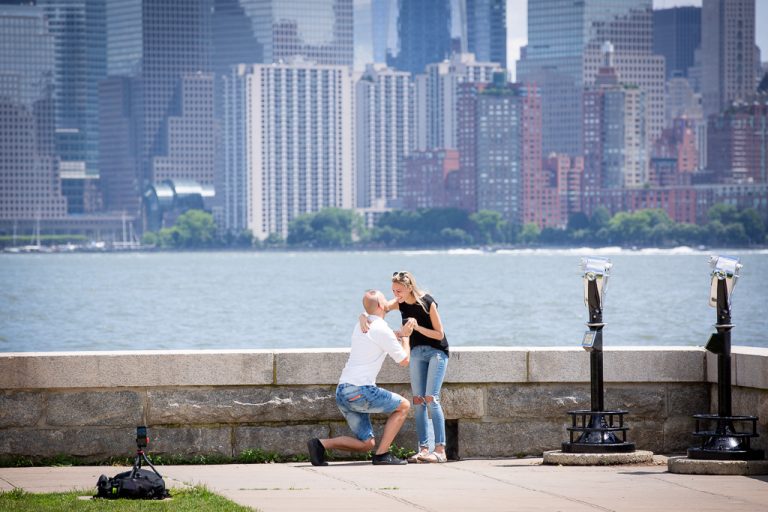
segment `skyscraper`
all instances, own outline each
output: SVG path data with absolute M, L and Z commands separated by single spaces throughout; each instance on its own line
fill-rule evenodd
M 42 9 L 48 19 L 49 29 L 54 38 L 54 89 L 56 116 L 56 148 L 61 161 L 61 169 L 66 172 L 98 176 L 98 102 L 92 100 L 98 97 L 98 83 L 106 77 L 106 23 L 104 2 L 93 0 L 37 0 L 36 4 Z
M 526 168 L 526 164 L 531 164 L 541 170 L 541 154 L 540 133 L 537 145 L 535 140 L 529 140 L 529 135 L 537 136 L 531 132 L 525 134 L 526 130 L 534 130 L 538 124 L 530 117 L 532 105 L 526 100 L 527 90 L 518 84 L 509 84 L 502 80 L 481 89 L 477 96 L 476 113 L 478 125 L 476 129 L 476 193 L 478 210 L 489 210 L 499 212 L 505 220 L 520 224 L 524 218 L 524 198 L 526 194 L 526 172 L 535 173 L 537 168 Z
M 55 148 L 55 116 L 53 90 L 54 64 L 54 37 L 49 31 L 47 19 L 40 8 L 27 6 L 0 6 L 0 219 L 25 221 L 62 217 L 66 215 L 66 201 L 61 192 Z
M 301 56 L 307 60 L 321 64 L 353 66 L 354 46 L 353 0 L 240 0 L 240 3 L 253 24 L 255 37 L 262 50 L 262 63 L 276 63 L 288 60 L 292 57 Z
M 655 54 L 664 56 L 666 65 L 665 79 L 669 80 L 674 77 L 688 77 L 688 71 L 694 64 L 694 53 L 701 45 L 701 7 L 687 6 L 653 10 L 653 50 Z
M 768 94 L 761 93 L 749 96 L 745 101 L 734 102 L 730 108 L 717 115 L 713 115 L 708 118 L 707 143 L 708 150 L 707 167 L 714 172 L 720 183 L 752 183 L 761 184 L 768 183 Z M 764 197 L 762 201 L 768 200 Z
M 194 139 L 198 141 L 206 137 L 205 132 L 213 133 L 213 124 L 200 124 L 198 114 L 193 106 L 183 104 L 187 88 L 183 83 L 200 73 L 210 72 L 211 18 L 211 0 L 169 0 L 158 2 L 147 0 L 107 0 L 107 64 L 109 77 L 128 77 L 130 86 L 131 115 L 136 139 L 138 186 L 140 195 L 146 186 L 168 175 L 168 167 L 176 164 L 180 170 L 185 164 L 181 159 L 171 164 L 172 155 L 181 155 L 185 150 L 171 147 L 174 143 L 188 144 L 192 141 L 171 136 L 185 130 L 198 132 Z M 210 163 L 210 168 L 204 172 L 199 169 L 190 170 L 195 179 L 202 179 L 202 184 L 211 185 L 214 179 L 213 157 L 205 157 L 202 161 Z M 125 164 L 101 154 L 102 171 L 109 174 Z M 209 97 L 203 101 L 213 104 L 212 88 Z M 201 101 L 200 97 L 195 95 L 194 101 Z M 188 127 L 180 128 L 186 122 Z M 120 123 L 107 123 L 114 126 Z
M 456 120 L 458 87 L 463 83 L 489 83 L 495 73 L 502 71 L 498 63 L 476 61 L 473 55 L 455 53 L 449 60 L 428 65 L 425 78 L 416 82 L 418 102 L 425 102 L 424 107 L 419 107 L 425 116 L 417 119 L 417 130 L 425 132 L 417 136 L 417 140 L 425 142 L 426 146 L 418 149 L 439 148 L 457 149 L 456 134 L 458 128 Z
M 398 51 L 396 55 L 388 55 L 387 62 L 389 66 L 415 74 L 423 73 L 425 68 L 429 64 L 443 61 L 451 52 L 451 11 L 450 0 L 400 0 L 399 5 L 397 22 L 398 32 Z
M 478 61 L 495 62 L 506 68 L 507 64 L 506 45 L 507 32 L 506 27 L 506 0 L 466 0 L 467 36 L 467 52 L 475 54 Z
M 381 64 L 368 66 L 364 74 L 356 84 L 356 133 L 357 206 L 361 208 L 376 206 L 382 208 L 398 198 L 403 174 L 403 159 L 413 150 L 414 112 L 414 100 L 413 87 L 409 73 L 390 69 Z
M 585 194 L 592 195 L 601 189 L 610 188 L 637 187 L 643 184 L 647 176 L 648 162 L 648 145 L 646 141 L 645 110 L 645 93 L 637 86 L 625 84 L 614 66 L 612 46 L 606 43 L 604 47 L 604 62 L 600 69 L 595 85 L 587 89 L 584 94 L 584 118 L 583 125 L 585 146 L 584 150 L 585 160 Z
M 193 180 L 200 184 L 213 185 L 214 181 L 213 73 L 184 73 L 178 80 L 176 90 L 169 103 L 167 115 L 159 131 L 151 163 L 155 183 L 167 180 Z
M 720 113 L 734 100 L 743 99 L 752 94 L 756 88 L 754 58 L 755 60 L 755 0 L 704 0 L 702 6 L 702 31 L 704 35 L 702 39 L 702 97 L 705 116 Z
M 246 9 L 254 3 L 247 0 L 213 0 L 213 6 L 211 27 L 212 33 L 212 68 L 217 78 L 230 73 L 230 66 L 242 63 L 263 63 L 263 46 L 259 41 L 255 32 L 255 22 Z
M 581 95 L 585 87 L 594 83 L 602 58 L 600 49 L 605 42 L 610 42 L 615 49 L 615 66 L 624 83 L 636 84 L 646 93 L 648 134 L 652 139 L 662 131 L 664 119 L 664 69 L 663 58 L 652 54 L 652 0 L 587 0 L 576 2 L 569 0 L 528 0 L 528 44 L 517 66 L 517 80 L 527 83 L 535 83 L 541 92 L 542 102 L 544 153 L 580 154 L 582 150 L 581 129 Z
M 99 106 L 99 154 L 105 156 L 100 179 L 100 185 L 105 209 L 115 212 L 136 214 L 139 210 L 142 191 L 139 172 L 139 156 L 137 148 L 136 127 L 132 118 L 132 81 L 130 77 L 115 76 L 100 82 L 98 100 Z
M 395 41 L 397 37 L 396 25 L 397 9 L 397 0 L 371 0 L 371 31 L 373 62 L 380 63 L 385 63 L 387 58 L 387 53 L 390 47 L 395 45 Z
M 289 224 L 298 215 L 316 212 L 326 207 L 353 208 L 355 194 L 352 78 L 348 67 L 321 65 L 304 62 L 295 62 L 291 64 L 243 65 L 234 68 L 226 86 L 225 105 L 227 159 L 224 191 L 226 208 L 237 208 L 237 212 L 225 212 L 225 218 L 234 223 L 245 216 L 247 227 L 261 240 L 274 233 L 286 238 Z

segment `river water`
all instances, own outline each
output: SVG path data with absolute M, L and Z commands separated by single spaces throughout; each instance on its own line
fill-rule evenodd
M 627 251 L 620 248 L 544 250 L 504 250 L 493 252 L 470 250 L 359 252 L 237 252 L 10 254 L 0 255 L 0 352 L 174 349 L 214 349 L 346 347 L 366 288 L 380 288 L 390 297 L 390 275 L 396 270 L 410 270 L 435 299 L 451 346 L 580 346 L 587 318 L 579 265 L 581 255 L 609 256 L 614 266 L 606 291 L 604 345 L 704 345 L 713 329 L 715 310 L 707 305 L 709 277 L 708 255 L 716 253 L 740 256 L 744 267 L 733 296 L 733 345 L 768 346 L 768 250 L 702 251 L 684 249 Z M 400 314 L 392 313 L 386 319 L 395 327 Z

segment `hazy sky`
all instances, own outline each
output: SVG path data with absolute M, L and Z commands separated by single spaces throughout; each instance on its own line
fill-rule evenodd
M 519 56 L 519 48 L 527 43 L 527 6 L 528 0 L 507 0 L 508 60 L 508 65 L 514 78 L 515 62 Z M 756 6 L 756 44 L 761 48 L 761 60 L 764 62 L 768 61 L 768 0 L 755 0 Z M 691 5 L 701 6 L 701 0 L 653 0 L 654 9 Z

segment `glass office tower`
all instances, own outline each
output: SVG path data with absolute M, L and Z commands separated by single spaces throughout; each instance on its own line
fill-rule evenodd
M 214 176 L 213 153 L 213 122 L 205 122 L 213 117 L 213 84 L 208 74 L 210 70 L 212 0 L 107 0 L 107 68 L 110 79 L 127 78 L 128 89 L 113 86 L 112 92 L 119 91 L 128 97 L 113 97 L 112 101 L 128 101 L 137 155 L 136 169 L 139 193 L 159 178 L 184 177 L 197 180 L 202 184 L 213 184 Z M 125 168 L 124 163 L 102 154 L 101 167 L 107 174 Z M 101 118 L 107 126 L 123 127 L 121 121 Z M 194 154 L 199 165 L 190 168 L 190 159 L 184 156 Z M 104 134 L 111 140 L 112 134 Z
M 428 64 L 440 62 L 449 57 L 451 50 L 451 9 L 450 0 L 401 0 L 399 4 L 397 23 L 398 31 L 398 51 L 396 55 L 387 55 L 387 62 L 388 66 L 415 74 L 423 73 Z
M 652 0 L 528 0 L 528 42 L 517 64 L 518 81 L 536 83 L 541 92 L 542 102 L 544 153 L 554 152 L 580 155 L 582 150 L 581 129 L 581 100 L 584 87 L 593 83 L 601 61 L 600 47 L 607 41 L 611 42 L 616 51 L 616 68 L 622 82 L 638 83 L 642 88 L 653 87 L 654 93 L 649 95 L 650 107 L 649 114 L 659 119 L 648 123 L 652 134 L 661 129 L 663 122 L 663 59 L 652 54 Z
M 687 77 L 689 68 L 694 67 L 694 53 L 701 45 L 701 7 L 686 6 L 667 9 L 653 10 L 653 45 L 654 53 L 665 56 L 666 66 L 666 79 L 668 80 L 674 77 Z
M 478 61 L 493 62 L 499 63 L 502 67 L 507 68 L 506 41 L 507 36 L 506 23 L 506 0 L 466 0 L 467 36 L 467 49 L 469 53 L 474 53 Z
M 305 59 L 320 64 L 343 65 L 352 66 L 354 53 L 353 12 L 353 0 L 240 0 L 240 4 L 253 24 L 253 33 L 262 51 L 261 63 L 286 62 L 292 57 L 301 56 Z
M 40 8 L 28 6 L 0 6 L 0 220 L 25 221 L 55 218 L 66 216 L 66 200 L 61 196 L 54 137 L 55 119 L 53 90 L 54 64 L 54 37 L 49 31 L 47 19 Z

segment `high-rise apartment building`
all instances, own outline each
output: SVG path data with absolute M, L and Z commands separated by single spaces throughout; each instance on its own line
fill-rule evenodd
M 506 0 L 466 0 L 467 51 L 474 54 L 479 61 L 499 63 L 502 67 L 507 68 L 507 55 L 506 4 Z
M 107 64 L 109 77 L 130 77 L 131 119 L 136 140 L 138 184 L 141 192 L 149 185 L 168 176 L 169 165 L 181 170 L 185 163 L 170 164 L 171 155 L 181 155 L 189 141 L 173 135 L 195 133 L 195 142 L 205 139 L 214 129 L 213 123 L 201 124 L 197 105 L 184 103 L 185 98 L 200 102 L 199 87 L 203 82 L 189 77 L 210 71 L 211 31 L 211 12 L 212 0 L 168 0 L 160 2 L 148 0 L 107 0 Z M 201 179 L 201 184 L 212 185 L 214 180 L 213 157 L 205 156 L 202 161 L 211 163 L 210 168 L 203 172 L 197 168 L 190 169 L 189 179 Z M 117 161 L 110 155 L 100 155 L 102 172 L 106 174 L 120 172 L 126 163 Z M 120 120 L 113 122 L 101 117 L 110 126 L 120 126 Z M 191 79 L 196 85 L 188 86 L 183 83 Z M 207 105 L 212 104 L 212 97 L 203 101 Z M 106 204 L 106 209 L 113 209 L 114 205 Z M 172 148 L 175 143 L 183 144 L 178 148 Z M 184 171 L 172 171 L 177 176 Z M 104 134 L 109 139 L 113 134 Z
M 225 83 L 225 146 L 227 152 L 224 185 L 225 217 L 228 229 L 238 229 L 244 217 L 247 228 L 261 240 L 274 233 L 283 237 L 287 236 L 289 223 L 299 215 L 316 212 L 326 207 L 353 208 L 355 204 L 354 146 L 353 121 L 354 116 L 353 85 L 349 67 L 296 62 L 291 64 L 243 65 L 235 67 Z
M 398 42 L 397 54 L 391 54 L 387 56 L 387 63 L 390 67 L 416 74 L 423 73 L 428 64 L 440 62 L 447 58 L 451 52 L 451 0 L 400 0 L 399 5 L 397 22 Z
M 644 94 L 638 87 L 619 85 L 620 86 L 602 89 L 603 112 L 602 127 L 603 147 L 602 170 L 602 183 L 605 188 L 629 188 L 642 186 L 647 177 L 648 163 L 648 150 L 645 142 L 644 117 Z
M 686 6 L 663 9 L 653 10 L 653 50 L 655 54 L 664 56 L 666 66 L 665 79 L 669 80 L 674 77 L 688 77 L 689 68 L 694 67 L 694 54 L 701 44 L 701 7 Z
M 455 207 L 456 181 L 459 171 L 459 155 L 456 150 L 448 149 L 434 149 L 425 151 L 415 151 L 405 158 L 404 167 L 402 198 L 403 209 L 414 210 L 424 208 L 438 208 Z
M 525 186 L 526 182 L 525 172 L 535 172 L 535 169 L 525 170 L 525 163 L 541 166 L 541 147 L 539 143 L 537 152 L 535 143 L 525 143 L 524 138 L 527 117 L 525 96 L 526 92 L 524 88 L 518 85 L 499 82 L 485 88 L 477 95 L 476 162 L 476 194 L 478 210 L 489 210 L 499 212 L 505 220 L 519 224 L 523 222 Z
M 584 186 L 585 194 L 591 195 L 604 188 L 638 187 L 642 185 L 647 177 L 649 148 L 646 139 L 645 92 L 637 86 L 625 84 L 613 64 L 613 53 L 611 45 L 604 46 L 604 62 L 599 72 L 594 86 L 585 90 L 583 103 L 584 115 L 583 126 L 585 166 Z
M 450 183 L 452 205 L 469 211 L 490 210 L 499 212 L 507 220 L 517 224 L 532 222 L 542 227 L 560 225 L 561 211 L 557 188 L 550 187 L 549 179 L 542 169 L 541 130 L 541 102 L 536 87 L 508 83 L 504 71 L 494 73 L 491 83 L 464 82 L 458 86 L 457 113 L 458 124 L 457 141 L 460 168 Z
M 257 64 L 287 63 L 297 60 L 327 65 L 341 65 L 352 66 L 355 58 L 355 38 L 363 37 L 360 48 L 370 52 L 370 25 L 366 33 L 364 26 L 353 23 L 354 18 L 370 10 L 370 5 L 354 6 L 352 0 L 213 0 L 212 23 L 212 69 L 214 73 L 214 123 L 216 127 L 215 162 L 216 169 L 226 169 L 228 164 L 225 160 L 238 148 L 224 148 L 223 131 L 225 110 L 223 77 L 229 77 L 233 66 L 241 64 Z M 228 194 L 229 205 L 222 204 L 223 195 L 218 193 L 214 202 L 213 213 L 218 223 L 230 230 L 245 229 L 242 209 L 231 204 L 235 196 Z M 216 190 L 223 190 L 225 177 L 221 171 L 216 174 Z
M 566 225 L 571 215 L 582 211 L 581 203 L 582 183 L 584 172 L 584 159 L 580 156 L 571 157 L 567 155 L 550 154 L 544 161 L 544 170 L 548 175 L 550 186 L 555 186 L 560 201 L 561 213 L 560 222 Z
M 731 108 L 708 118 L 707 139 L 707 168 L 714 172 L 720 183 L 750 183 L 763 184 L 768 182 L 768 94 L 761 93 L 749 96 L 742 102 L 734 102 Z
M 403 160 L 413 149 L 414 113 L 414 102 L 413 85 L 409 73 L 390 69 L 382 64 L 369 65 L 361 78 L 357 81 L 355 90 L 356 112 L 355 138 L 356 136 L 357 207 L 362 208 L 378 207 L 383 208 L 397 199 L 402 186 Z
M 25 6 L 0 6 L 0 219 L 17 221 L 59 218 L 66 215 L 66 200 L 61 194 L 58 163 L 55 149 L 54 68 L 54 37 L 49 30 L 47 18 L 39 7 Z
M 581 96 L 584 88 L 594 83 L 602 60 L 601 46 L 609 41 L 615 49 L 615 66 L 624 83 L 637 85 L 646 93 L 646 123 L 650 140 L 662 132 L 664 120 L 664 60 L 652 53 L 652 0 L 587 0 L 576 2 L 569 0 L 529 0 L 528 5 L 528 43 L 517 65 L 517 80 L 527 83 L 534 83 L 541 92 L 543 119 L 543 153 L 581 154 L 583 149 L 581 134 Z
M 696 142 L 696 127 L 700 121 L 686 118 L 676 118 L 671 124 L 669 128 L 665 129 L 662 135 L 654 144 L 653 157 L 667 158 L 673 162 L 673 170 L 676 175 L 688 175 L 699 170 L 698 153 Z
M 734 100 L 743 99 L 755 92 L 757 85 L 755 79 L 755 0 L 703 0 L 702 9 L 702 88 L 704 115 L 720 114 Z
M 456 135 L 458 127 L 456 118 L 458 89 L 461 83 L 489 83 L 495 73 L 502 72 L 499 63 L 477 62 L 473 54 L 464 54 L 453 54 L 449 60 L 428 65 L 426 69 L 426 76 L 416 82 L 417 104 L 417 112 L 423 115 L 417 115 L 417 130 L 421 132 L 417 137 L 417 141 L 425 143 L 425 148 L 419 145 L 418 149 L 435 148 L 457 149 Z

